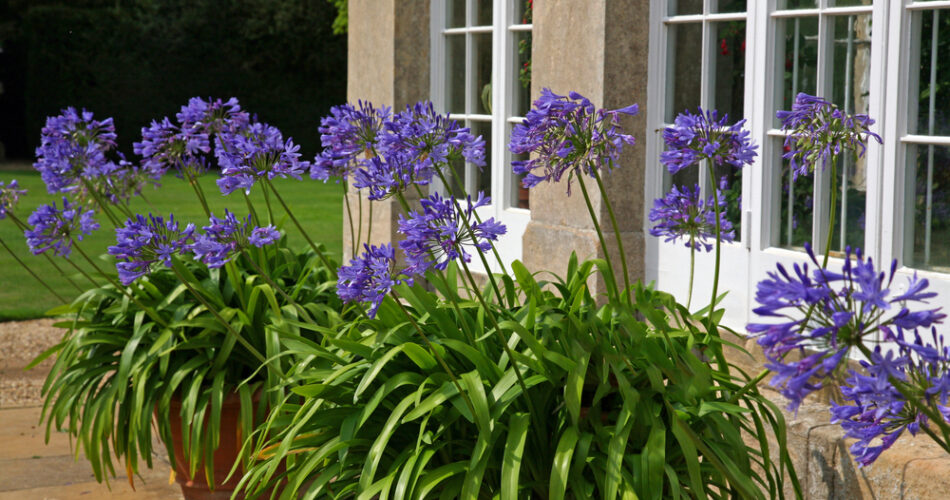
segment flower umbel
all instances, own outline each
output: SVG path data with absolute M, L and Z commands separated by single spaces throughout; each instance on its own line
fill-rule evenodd
M 36 151 L 37 160 L 34 164 L 51 194 L 71 191 L 76 187 L 81 176 L 88 175 L 87 170 L 95 171 L 110 163 L 105 154 L 116 147 L 116 137 L 112 117 L 101 121 L 93 119 L 93 113 L 86 110 L 78 113 L 75 108 L 67 107 L 60 115 L 47 118 L 46 125 L 42 128 L 41 144 Z
M 8 184 L 4 185 L 4 183 L 0 180 L 0 220 L 6 218 L 7 212 L 11 210 L 17 205 L 20 196 L 24 195 L 27 191 L 19 188 L 18 182 L 15 180 L 11 180 Z
M 714 201 L 712 197 L 704 202 L 700 197 L 700 187 L 696 184 L 693 189 L 684 186 L 681 191 L 675 184 L 669 193 L 663 198 L 656 199 L 649 215 L 650 221 L 656 223 L 650 231 L 651 235 L 664 238 L 667 243 L 683 238 L 687 247 L 709 251 L 714 247 L 708 240 L 716 241 L 716 215 L 713 206 Z M 735 236 L 732 224 L 725 216 L 725 210 L 720 210 L 720 232 L 722 241 L 733 241 Z M 726 207 L 725 197 L 718 193 L 720 207 Z
M 371 156 L 376 154 L 378 137 L 385 123 L 390 120 L 391 112 L 389 107 L 375 108 L 370 102 L 358 101 L 358 108 L 349 103 L 339 106 L 332 107 L 330 116 L 322 118 L 319 130 L 321 134 L 321 143 L 324 149 L 315 159 L 310 169 L 311 178 L 327 181 L 332 175 L 346 180 L 355 168 L 365 162 L 366 158 L 361 159 L 359 155 Z
M 611 170 L 618 159 L 624 144 L 634 145 L 634 136 L 624 134 L 619 122 L 620 114 L 635 115 L 639 111 L 636 104 L 616 110 L 596 109 L 589 99 L 573 91 L 567 97 L 555 94 L 550 89 L 544 88 L 539 99 L 534 102 L 523 123 L 513 127 L 509 149 L 516 154 L 532 154 L 531 159 L 512 162 L 512 169 L 517 174 L 524 174 L 523 185 L 529 189 L 544 181 L 559 182 L 566 172 L 568 176 L 568 195 L 572 175 L 593 174 L 593 169 Z
M 399 246 L 406 254 L 409 265 L 407 272 L 411 274 L 422 274 L 431 267 L 441 270 L 445 269 L 450 261 L 461 258 L 468 263 L 472 257 L 464 250 L 464 246 L 474 244 L 480 252 L 491 251 L 491 243 L 506 232 L 506 227 L 492 217 L 477 224 L 473 216 L 476 208 L 490 204 L 490 199 L 480 192 L 474 203 L 469 196 L 463 213 L 459 214 L 453 200 L 444 198 L 437 194 L 421 200 L 422 212 L 412 212 L 407 219 L 400 216 L 399 231 L 406 236 L 405 240 L 399 242 Z
M 232 259 L 242 250 L 252 245 L 259 248 L 276 242 L 280 237 L 280 232 L 272 226 L 251 227 L 250 215 L 241 221 L 233 212 L 225 210 L 224 218 L 218 218 L 211 214 L 208 226 L 203 227 L 205 233 L 196 237 L 195 242 L 187 248 L 199 260 L 211 268 L 218 268 L 223 266 Z
M 289 137 L 285 142 L 280 131 L 275 127 L 258 122 L 237 130 L 227 130 L 217 135 L 216 140 L 217 146 L 215 152 L 220 164 L 222 176 L 217 183 L 223 194 L 227 195 L 239 188 L 243 188 L 247 194 L 253 185 L 259 178 L 292 177 L 299 180 L 302 173 L 308 169 L 309 163 L 299 161 L 299 146 L 295 145 Z
M 806 175 L 814 171 L 819 162 L 824 169 L 830 157 L 840 155 L 845 149 L 850 150 L 859 156 L 864 155 L 868 141 L 871 137 L 881 144 L 882 138 L 868 129 L 876 122 L 865 114 L 847 114 L 835 105 L 821 98 L 803 93 L 798 93 L 791 111 L 778 111 L 776 115 L 782 122 L 783 130 L 788 132 L 785 142 L 786 152 L 783 157 L 790 160 L 791 167 L 795 175 Z
M 337 294 L 345 303 L 357 301 L 372 304 L 367 314 L 371 318 L 375 316 L 379 306 L 385 297 L 396 285 L 404 282 L 411 285 L 412 279 L 397 279 L 397 273 L 395 269 L 395 252 L 393 247 L 388 243 L 378 247 L 364 244 L 365 252 L 358 258 L 351 259 L 349 266 L 343 266 L 338 271 L 338 279 Z
M 728 115 L 719 118 L 716 110 L 704 110 L 700 108 L 695 116 L 687 110 L 676 117 L 673 126 L 665 129 L 662 135 L 668 149 L 660 154 L 660 160 L 672 175 L 682 169 L 698 163 L 702 160 L 709 160 L 715 165 L 729 165 L 739 168 L 751 164 L 756 156 L 757 146 L 751 142 L 749 131 L 744 129 L 745 120 L 741 120 L 731 125 L 728 124 Z
M 38 255 L 52 249 L 57 255 L 68 257 L 71 252 L 74 238 L 81 241 L 84 236 L 99 228 L 99 224 L 94 220 L 92 210 L 84 211 L 81 206 L 77 206 L 64 197 L 62 210 L 58 209 L 55 203 L 40 206 L 28 217 L 28 224 L 33 227 L 24 232 L 29 248 L 34 255 Z
M 151 272 L 153 264 L 160 262 L 169 267 L 172 265 L 172 256 L 185 250 L 193 239 L 195 229 L 193 224 L 189 224 L 182 230 L 172 214 L 166 222 L 162 217 L 149 214 L 148 218 L 138 215 L 127 221 L 124 227 L 116 229 L 117 244 L 108 248 L 108 252 L 119 260 L 116 265 L 120 281 L 126 286 Z
M 834 374 L 851 349 L 864 343 L 877 331 L 883 332 L 886 338 L 895 339 L 894 329 L 927 328 L 945 318 L 938 307 L 911 311 L 908 303 L 925 304 L 937 294 L 926 291 L 929 281 L 915 277 L 909 278 L 905 293 L 894 293 L 890 290 L 896 270 L 896 259 L 892 264 L 889 274 L 877 271 L 871 258 L 865 258 L 859 249 L 853 253 L 848 247 L 841 273 L 833 272 L 820 267 L 810 245 L 806 244 L 806 251 L 816 270 L 810 275 L 808 264 L 794 266 L 791 274 L 781 264 L 757 285 L 756 301 L 760 304 L 754 311 L 757 315 L 778 319 L 773 323 L 749 323 L 747 330 L 756 336 L 769 362 L 765 367 L 777 373 L 770 384 L 782 387 L 781 392 L 790 400 L 790 408 L 795 410 L 808 394 L 822 387 L 822 381 Z M 792 350 L 802 354 L 802 359 L 785 359 Z

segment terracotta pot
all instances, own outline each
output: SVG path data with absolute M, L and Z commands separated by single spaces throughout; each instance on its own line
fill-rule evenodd
M 241 478 L 239 470 L 226 482 L 224 482 L 237 459 L 243 441 L 240 426 L 240 400 L 238 394 L 234 393 L 225 398 L 222 403 L 219 431 L 219 446 L 215 451 L 213 457 L 213 486 L 208 484 L 204 470 L 203 460 L 198 463 L 195 477 L 190 477 L 188 465 L 184 453 L 182 439 L 181 402 L 176 397 L 171 400 L 169 410 L 169 420 L 175 457 L 175 477 L 181 488 L 185 500 L 229 500 Z M 234 498 L 244 499 L 243 494 Z

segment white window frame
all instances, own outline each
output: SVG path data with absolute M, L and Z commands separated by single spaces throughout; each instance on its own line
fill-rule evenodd
M 508 148 L 510 128 L 524 119 L 514 115 L 517 75 L 517 33 L 532 31 L 532 24 L 521 24 L 515 9 L 524 2 L 517 0 L 492 0 L 493 23 L 491 27 L 472 26 L 476 15 L 474 0 L 467 0 L 467 28 L 446 28 L 446 6 L 444 0 L 431 0 L 430 17 L 431 44 L 430 85 L 431 99 L 437 111 L 446 111 L 445 94 L 445 36 L 451 34 L 474 33 L 492 33 L 492 109 L 490 115 L 451 114 L 450 117 L 459 121 L 474 120 L 491 123 L 491 156 L 486 158 L 486 169 L 491 169 L 491 193 L 492 205 L 479 209 L 478 213 L 483 219 L 493 217 L 507 226 L 507 233 L 497 241 L 496 247 L 506 266 L 522 257 L 522 237 L 530 219 L 530 211 L 516 206 L 509 195 L 517 190 L 513 183 L 519 182 L 511 171 L 511 154 Z M 472 70 L 474 53 L 471 42 L 467 42 L 466 59 L 466 78 L 475 74 Z M 465 187 L 470 194 L 475 195 L 474 176 L 467 173 Z M 485 271 L 479 259 L 472 259 L 472 270 Z M 468 95 L 472 86 L 466 81 L 466 102 L 471 103 L 477 96 Z M 493 258 L 488 260 L 491 270 L 497 272 L 497 262 Z M 469 173 L 476 167 L 467 164 L 466 169 Z

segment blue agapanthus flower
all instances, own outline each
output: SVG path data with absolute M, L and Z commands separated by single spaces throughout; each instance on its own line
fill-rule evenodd
M 363 163 L 369 158 L 378 154 L 377 147 L 378 138 L 384 126 L 391 118 L 390 107 L 375 108 L 372 103 L 359 101 L 357 107 L 349 103 L 331 108 L 331 114 L 321 119 L 321 124 L 319 128 L 323 150 L 315 159 L 310 168 L 310 178 L 326 181 L 331 177 L 339 177 L 346 180 L 353 170 Z
M 744 129 L 745 119 L 730 125 L 726 114 L 719 119 L 717 110 L 704 110 L 699 108 L 697 114 L 691 114 L 688 110 L 674 118 L 674 126 L 664 129 L 663 136 L 667 149 L 660 154 L 660 160 L 672 174 L 706 159 L 718 166 L 729 165 L 739 168 L 751 164 L 756 156 L 757 146 L 752 143 L 749 131 Z
M 484 156 L 485 140 L 480 136 L 475 136 L 470 133 L 470 129 L 463 127 L 449 116 L 436 113 L 432 102 L 419 102 L 394 115 L 392 120 L 384 123 L 383 133 L 378 137 L 380 149 L 390 154 L 397 154 L 410 163 L 415 165 L 420 178 L 426 177 L 431 178 L 435 170 L 439 169 L 452 160 L 462 159 L 479 167 L 486 165 Z
M 243 128 L 250 124 L 251 118 L 249 114 L 241 109 L 238 99 L 233 97 L 225 101 L 209 98 L 205 100 L 194 96 L 176 115 L 182 131 L 186 136 L 195 135 L 201 135 L 210 136 L 227 131 L 235 131 Z
M 399 230 L 406 238 L 398 244 L 405 253 L 409 265 L 406 271 L 410 274 L 422 274 L 430 268 L 444 270 L 449 262 L 460 258 L 469 263 L 471 258 L 464 248 L 473 244 L 480 252 L 491 251 L 491 243 L 506 232 L 506 227 L 492 217 L 477 224 L 474 218 L 475 209 L 490 204 L 490 199 L 479 192 L 478 197 L 474 202 L 469 196 L 461 214 L 456 210 L 455 201 L 435 194 L 421 200 L 422 212 L 411 212 L 408 217 L 400 216 Z
M 865 152 L 868 141 L 871 137 L 881 144 L 882 138 L 868 129 L 876 122 L 865 114 L 847 114 L 831 103 L 821 98 L 803 93 L 798 93 L 790 111 L 777 111 L 777 118 L 781 120 L 783 130 L 788 132 L 785 141 L 786 151 L 782 157 L 789 159 L 792 170 L 795 175 L 806 175 L 814 171 L 818 163 L 824 168 L 830 158 L 849 150 L 862 157 Z
M 902 293 L 890 290 L 898 264 L 893 261 L 889 273 L 876 270 L 872 259 L 848 247 L 841 273 L 821 268 L 810 245 L 806 244 L 806 251 L 815 268 L 810 274 L 808 264 L 795 265 L 791 274 L 781 264 L 757 285 L 756 300 L 759 305 L 752 311 L 775 322 L 749 323 L 747 330 L 756 336 L 768 361 L 765 367 L 776 373 L 770 384 L 780 387 L 783 395 L 790 400 L 790 409 L 796 409 L 807 395 L 822 387 L 823 381 L 834 373 L 855 347 L 871 339 L 875 332 L 883 332 L 885 338 L 896 338 L 895 329 L 928 328 L 946 318 L 939 308 L 925 307 L 936 294 L 927 290 L 929 282 L 914 275 L 908 279 L 906 290 Z M 912 311 L 909 307 L 915 304 L 924 308 Z M 802 358 L 790 355 L 798 352 Z
M 839 423 L 846 432 L 846 437 L 858 439 L 849 449 L 860 466 L 870 465 L 906 431 L 915 436 L 930 419 L 910 401 L 934 410 L 946 422 L 950 423 L 950 409 L 946 406 L 950 393 L 950 356 L 941 336 L 932 327 L 930 340 L 924 340 L 916 330 L 909 341 L 905 331 L 898 329 L 895 339 L 896 349 L 884 353 L 879 347 L 872 352 L 869 360 L 861 361 L 864 373 L 852 370 L 841 391 L 845 404 L 831 403 L 832 423 Z M 894 386 L 901 383 L 903 391 Z
M 713 243 L 716 239 L 716 215 L 713 205 L 714 201 L 712 197 L 704 202 L 701 198 L 700 188 L 697 184 L 692 189 L 685 186 L 681 189 L 674 185 L 669 193 L 663 198 L 656 199 L 649 215 L 649 220 L 656 224 L 650 229 L 650 234 L 657 237 L 664 237 L 666 242 L 672 242 L 682 238 L 686 246 L 698 250 L 710 251 L 713 247 Z M 735 237 L 733 226 L 725 215 L 726 199 L 719 192 L 720 218 L 720 233 L 722 241 L 733 241 Z
M 78 113 L 75 108 L 68 107 L 59 115 L 47 118 L 46 124 L 42 129 L 41 144 L 36 150 L 37 159 L 33 167 L 41 173 L 41 177 L 51 194 L 71 191 L 76 188 L 82 175 L 103 168 L 111 162 L 105 155 L 116 147 L 116 137 L 112 117 L 100 121 L 93 118 L 93 113 L 84 109 Z
M 238 189 L 244 189 L 247 194 L 259 178 L 292 177 L 299 180 L 301 176 L 309 167 L 309 162 L 300 161 L 299 146 L 294 144 L 290 138 L 285 140 L 278 128 L 260 122 L 256 122 L 240 129 L 223 131 L 217 134 L 215 153 L 220 164 L 222 177 L 218 179 L 217 183 L 223 194 L 227 195 Z
M 209 225 L 203 227 L 204 234 L 196 236 L 194 244 L 189 245 L 188 250 L 194 254 L 195 258 L 211 268 L 221 267 L 231 260 L 241 251 L 249 246 L 261 247 L 274 243 L 280 239 L 280 232 L 273 226 L 252 227 L 249 214 L 245 219 L 240 219 L 232 212 L 225 210 L 224 218 L 219 218 L 211 215 L 209 219 Z
M 8 184 L 4 185 L 4 181 L 0 181 L 0 220 L 5 219 L 8 211 L 12 210 L 17 205 L 20 196 L 24 195 L 27 191 L 19 188 L 17 180 L 11 180 Z
M 187 224 L 183 230 L 172 214 L 165 221 L 162 217 L 149 214 L 148 218 L 140 214 L 128 220 L 124 226 L 116 229 L 117 244 L 108 248 L 108 253 L 119 259 L 116 265 L 120 281 L 127 286 L 139 278 L 150 273 L 154 264 L 161 263 L 168 267 L 172 266 L 172 257 L 188 248 L 194 237 L 195 228 L 193 224 Z
M 99 228 L 92 210 L 83 210 L 81 206 L 70 203 L 68 199 L 64 197 L 62 210 L 58 209 L 55 203 L 40 206 L 30 215 L 27 222 L 32 228 L 24 232 L 29 247 L 34 256 L 53 249 L 58 256 L 68 257 L 71 253 L 74 239 L 81 241 L 84 237 Z
M 531 154 L 531 159 L 512 161 L 513 172 L 524 176 L 522 184 L 529 189 L 544 181 L 559 182 L 564 175 L 568 175 L 568 195 L 570 191 L 571 175 L 593 174 L 593 169 L 609 170 L 614 167 L 625 144 L 632 145 L 636 142 L 632 135 L 624 134 L 619 122 L 620 115 L 634 115 L 639 112 L 636 104 L 615 110 L 596 109 L 590 100 L 576 92 L 570 92 L 568 96 L 558 95 L 545 88 L 526 116 L 524 122 L 515 126 L 512 131 L 509 148 L 513 154 Z
M 393 287 L 401 283 L 413 284 L 411 279 L 400 279 L 395 268 L 395 249 L 388 243 L 378 247 L 364 244 L 364 251 L 360 257 L 351 259 L 350 265 L 341 267 L 338 271 L 337 295 L 346 303 L 353 302 L 363 302 L 372 304 L 367 313 L 370 318 L 375 317 L 378 308 L 385 296 L 389 294 Z
M 154 179 L 160 179 L 171 167 L 179 170 L 190 169 L 203 170 L 204 164 L 200 161 L 201 155 L 211 152 L 209 136 L 202 127 L 193 127 L 185 131 L 166 117 L 159 121 L 152 121 L 149 127 L 142 127 L 142 141 L 133 143 L 133 151 L 143 157 L 142 168 Z

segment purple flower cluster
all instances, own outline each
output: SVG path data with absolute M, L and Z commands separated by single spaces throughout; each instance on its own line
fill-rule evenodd
M 33 212 L 28 219 L 28 224 L 33 227 L 24 232 L 29 248 L 34 255 L 38 255 L 52 249 L 59 256 L 68 257 L 71 252 L 74 238 L 81 241 L 84 237 L 100 227 L 93 217 L 95 213 L 91 210 L 84 211 L 81 206 L 77 206 L 64 197 L 62 210 L 56 208 L 56 204 L 42 205 Z
M 61 115 L 48 117 L 45 125 L 42 129 L 41 144 L 36 150 L 37 159 L 33 166 L 38 170 L 50 194 L 73 191 L 82 176 L 91 175 L 100 170 L 108 168 L 110 161 L 105 155 L 116 147 L 116 137 L 112 117 L 101 121 L 93 119 L 93 113 L 86 110 L 78 113 L 75 108 L 70 107 L 63 110 Z
M 865 114 L 847 114 L 831 103 L 821 98 L 803 93 L 798 93 L 791 111 L 777 111 L 777 118 L 781 120 L 783 129 L 788 132 L 785 142 L 786 152 L 783 157 L 790 160 L 792 170 L 796 175 L 806 175 L 813 171 L 819 162 L 824 169 L 830 157 L 840 155 L 846 148 L 863 157 L 869 137 L 881 142 L 881 137 L 868 129 L 876 122 Z
M 390 107 L 375 108 L 371 103 L 359 101 L 358 108 L 349 103 L 332 107 L 330 116 L 322 118 L 319 130 L 321 134 L 321 143 L 324 149 L 316 158 L 311 166 L 310 173 L 311 178 L 326 181 L 331 177 L 339 177 L 346 180 L 353 170 L 366 162 L 368 158 L 377 155 L 377 140 L 383 129 L 383 124 L 389 121 L 391 117 Z
M 345 303 L 357 301 L 372 304 L 367 314 L 371 318 L 375 316 L 379 306 L 387 294 L 398 284 L 403 283 L 412 284 L 412 278 L 396 279 L 398 274 L 395 270 L 395 252 L 393 247 L 388 243 L 378 247 L 364 244 L 365 252 L 358 258 L 351 259 L 350 265 L 341 267 L 338 271 L 338 280 L 337 291 L 338 295 Z
M 377 154 L 362 162 L 354 173 L 354 185 L 359 189 L 368 189 L 370 200 L 380 200 L 404 191 L 410 186 L 428 184 L 446 165 L 464 160 L 480 167 L 485 165 L 484 150 L 485 143 L 481 136 L 473 136 L 468 128 L 461 127 L 457 122 L 435 112 L 432 102 L 420 102 L 393 116 L 392 120 L 383 122 L 383 131 L 379 134 L 375 150 Z
M 247 194 L 253 185 L 259 178 L 290 177 L 301 179 L 301 175 L 309 168 L 309 162 L 300 161 L 299 146 L 295 145 L 289 137 L 285 142 L 280 131 L 274 127 L 258 121 L 240 129 L 225 130 L 217 134 L 215 154 L 221 167 L 222 177 L 218 179 L 217 183 L 222 193 L 226 195 L 238 189 L 244 189 Z
M 251 121 L 250 115 L 242 110 L 237 99 L 233 97 L 226 101 L 210 99 L 206 100 L 196 97 L 190 98 L 188 104 L 182 107 L 176 117 L 181 126 L 182 132 L 187 135 L 198 134 L 209 136 L 229 130 L 238 130 L 248 125 Z
M 615 110 L 596 109 L 590 100 L 575 92 L 570 92 L 568 96 L 557 95 L 545 87 L 539 99 L 534 102 L 523 123 L 515 126 L 512 132 L 509 148 L 513 154 L 532 154 L 531 159 L 511 162 L 515 174 L 524 174 L 523 185 L 530 189 L 543 181 L 558 182 L 567 173 L 569 195 L 571 176 L 586 173 L 593 176 L 594 169 L 610 170 L 618 159 L 624 144 L 634 145 L 634 136 L 624 134 L 618 122 L 621 114 L 636 115 L 639 107 L 634 105 Z
M 661 153 L 660 160 L 672 174 L 706 159 L 716 165 L 731 165 L 738 168 L 751 164 L 756 156 L 757 146 L 752 143 L 749 131 L 744 129 L 745 120 L 741 120 L 732 125 L 728 125 L 728 115 L 719 118 L 716 110 L 704 110 L 700 107 L 697 114 L 693 115 L 688 110 L 676 117 L 673 126 L 665 129 L 662 136 L 668 149 Z
M 882 331 L 887 338 L 895 338 L 894 328 L 909 330 L 929 327 L 945 318 L 938 308 L 910 311 L 908 303 L 927 304 L 927 300 L 936 296 L 935 292 L 927 292 L 928 280 L 909 277 L 906 290 L 899 294 L 890 290 L 896 270 L 896 260 L 892 264 L 889 274 L 877 271 L 871 258 L 865 258 L 859 250 L 853 255 L 848 247 L 841 273 L 822 269 L 809 244 L 805 249 L 816 268 L 810 275 L 807 264 L 795 266 L 791 274 L 781 264 L 757 285 L 756 300 L 759 306 L 753 310 L 757 315 L 777 319 L 774 323 L 749 323 L 747 330 L 757 336 L 768 362 L 765 367 L 776 373 L 770 384 L 781 387 L 781 391 L 790 401 L 789 409 L 796 409 L 808 394 L 822 387 L 822 381 L 835 373 L 853 347 L 861 345 L 876 331 Z M 800 359 L 786 359 L 792 351 L 802 354 Z
M 280 239 L 280 232 L 272 226 L 251 227 L 250 216 L 240 221 L 235 214 L 225 209 L 224 218 L 218 218 L 212 215 L 209 220 L 209 225 L 204 227 L 204 234 L 197 236 L 194 243 L 187 248 L 196 258 L 211 268 L 218 268 L 223 266 L 241 251 L 251 245 L 259 248 L 274 243 Z
M 20 196 L 24 195 L 27 191 L 19 188 L 18 182 L 15 180 L 11 180 L 8 184 L 4 185 L 4 182 L 0 181 L 0 220 L 6 218 L 7 212 L 17 205 Z
M 467 200 L 467 207 L 463 208 L 463 213 L 459 213 L 456 209 L 454 200 L 443 198 L 437 194 L 421 200 L 422 212 L 412 212 L 407 219 L 400 216 L 399 231 L 407 237 L 398 244 L 406 254 L 409 265 L 407 272 L 411 274 L 422 274 L 430 268 L 444 270 L 450 261 L 461 258 L 468 263 L 472 257 L 463 249 L 467 245 L 473 245 L 481 252 L 491 251 L 491 243 L 506 232 L 506 226 L 491 218 L 476 224 L 473 216 L 476 209 L 489 204 L 491 199 L 479 192 L 477 200 L 473 203 L 470 196 Z
M 655 224 L 650 231 L 651 235 L 664 238 L 667 243 L 683 238 L 687 247 L 709 251 L 714 247 L 707 239 L 716 240 L 716 215 L 713 205 L 714 201 L 712 197 L 704 202 L 701 198 L 699 185 L 691 189 L 685 186 L 681 191 L 675 184 L 670 192 L 663 198 L 656 199 L 649 215 L 649 220 Z M 725 216 L 726 201 L 724 196 L 717 192 L 720 208 L 720 233 L 722 241 L 733 241 L 735 236 L 732 224 Z
M 160 262 L 169 267 L 172 265 L 172 256 L 186 250 L 194 237 L 195 228 L 193 224 L 189 224 L 182 230 L 179 224 L 171 214 L 166 222 L 162 217 L 150 215 L 146 218 L 140 214 L 127 221 L 124 227 L 116 229 L 117 244 L 108 248 L 108 253 L 120 260 L 116 265 L 120 281 L 126 286 L 151 272 L 153 264 Z
M 904 331 L 899 330 L 895 339 L 897 349 L 883 354 L 879 348 L 871 353 L 870 360 L 861 362 L 867 374 L 851 371 L 845 386 L 841 389 L 844 399 L 851 404 L 831 404 L 832 423 L 840 423 L 847 436 L 858 440 L 851 446 L 850 451 L 860 466 L 870 465 L 906 431 L 915 436 L 923 426 L 927 426 L 929 419 L 912 401 L 932 410 L 946 423 L 950 423 L 950 409 L 946 406 L 950 393 L 950 354 L 935 329 L 931 329 L 932 341 L 925 341 L 915 330 L 913 341 L 907 341 Z M 901 384 L 904 391 L 899 390 L 894 384 Z M 914 400 L 908 400 L 908 392 Z

